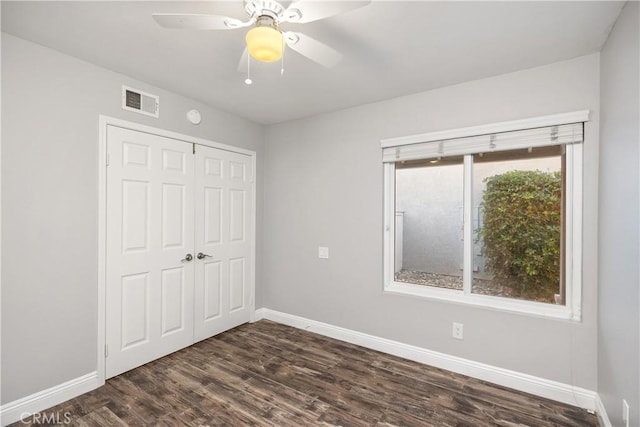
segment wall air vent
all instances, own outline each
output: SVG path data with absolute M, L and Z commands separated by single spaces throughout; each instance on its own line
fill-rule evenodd
M 131 111 L 150 116 L 158 118 L 159 116 L 159 96 L 154 95 L 122 85 L 122 107 L 124 110 Z

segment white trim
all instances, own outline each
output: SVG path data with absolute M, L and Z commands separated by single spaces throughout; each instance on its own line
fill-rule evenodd
M 2 220 L 2 201 L 3 199 L 1 195 L 2 181 L 2 172 L 1 168 L 2 160 L 2 149 L 1 136 L 0 139 L 0 242 L 2 242 L 2 226 L 1 228 Z M 2 286 L 1 282 L 2 272 L 2 267 L 1 263 L 2 257 L 2 244 L 0 244 L 0 307 L 2 307 Z M 0 336 L 0 366 L 2 366 L 2 340 Z M 0 112 L 1 110 L 2 98 L 2 94 L 1 83 L 0 85 Z M 0 71 L 2 68 L 2 59 L 0 54 Z M 0 403 L 2 400 L 2 392 L 0 386 Z M 2 133 L 1 128 L 2 128 L 1 119 L 0 120 L 0 137 Z M 0 385 L 2 382 L 2 375 L 0 371 Z M 1 324 L 1 320 L 2 316 L 0 316 L 0 332 L 2 329 Z M 1 10 L 0 12 L 0 23 L 1 21 Z M 2 37 L 0 34 L 0 44 Z M 1 422 L 1 415 L 0 420 Z
M 254 310 L 252 317 L 251 323 L 257 322 L 261 320 L 265 319 L 265 314 L 268 309 L 264 308 L 262 308 Z
M 468 376 L 563 403 L 577 406 L 592 411 L 599 409 L 597 405 L 598 397 L 596 392 L 567 384 L 497 367 L 403 343 L 320 322 L 313 320 L 265 308 L 256 310 L 256 318 L 269 320 L 378 351 Z
M 381 144 L 382 148 L 394 147 L 396 146 L 428 142 L 482 135 L 543 127 L 559 125 L 571 123 L 585 122 L 589 120 L 589 110 L 578 111 L 516 120 L 499 122 L 469 127 L 445 130 L 412 135 L 400 137 L 382 139 Z
M 253 209 L 251 215 L 252 232 L 251 235 L 251 252 L 253 255 L 253 261 L 251 267 L 251 276 L 250 280 L 252 285 L 250 291 L 250 308 L 249 306 L 250 314 L 250 322 L 254 322 L 255 310 L 255 292 L 256 276 L 257 254 L 256 246 L 257 208 L 257 179 L 256 175 L 257 171 L 255 152 L 251 157 L 252 161 L 252 175 Z
M 383 163 L 384 173 L 384 211 L 383 216 L 384 220 L 383 247 L 383 276 L 384 278 L 383 291 L 386 290 L 386 284 L 394 279 L 395 265 L 395 252 L 388 249 L 392 247 L 395 248 L 395 165 L 392 163 Z M 393 216 L 389 212 L 394 212 Z
M 565 320 L 574 320 L 574 315 L 569 307 L 562 305 L 523 300 L 512 298 L 478 294 L 472 293 L 465 293 L 461 290 L 449 289 L 391 281 L 384 286 L 384 293 L 409 296 L 420 298 L 425 298 L 433 300 L 456 304 L 469 305 L 485 309 L 550 318 Z
M 469 155 L 464 156 L 463 175 L 463 294 L 470 295 L 472 290 L 474 254 L 473 221 L 473 166 L 473 158 Z
M 106 202 L 107 178 L 106 174 L 107 152 L 107 128 L 111 118 L 101 115 L 99 117 L 99 137 L 98 160 L 98 261 L 98 280 L 97 323 L 98 327 L 97 334 L 97 367 L 98 379 L 104 384 L 106 376 L 106 363 L 105 356 L 106 334 L 106 234 Z
M 183 141 L 189 143 L 194 143 L 214 148 L 220 149 L 250 156 L 256 156 L 256 152 L 251 150 L 241 148 L 201 138 L 191 136 L 163 129 L 149 126 L 103 115 L 100 115 L 100 123 L 106 125 L 111 125 L 131 130 Z
M 98 230 L 98 308 L 97 374 L 99 385 L 104 385 L 106 376 L 105 362 L 106 328 L 106 215 L 107 157 L 107 126 L 113 126 L 173 139 L 246 155 L 251 157 L 252 171 L 252 186 L 254 201 L 254 207 L 252 215 L 251 247 L 253 256 L 250 281 L 250 321 L 254 312 L 255 298 L 255 268 L 257 260 L 256 253 L 256 228 L 257 224 L 256 217 L 257 206 L 256 183 L 256 152 L 254 151 L 170 131 L 123 120 L 99 114 L 99 121 L 98 196 L 99 219 Z
M 571 196 L 571 200 L 566 205 L 567 229 L 565 239 L 565 246 L 570 255 L 566 260 L 566 271 L 565 278 L 566 282 L 565 291 L 567 298 L 566 305 L 571 308 L 573 315 L 571 320 L 580 321 L 582 317 L 582 241 L 583 207 L 583 147 L 581 143 L 566 147 L 566 193 Z
M 447 157 L 463 156 L 468 154 L 491 153 L 511 150 L 534 149 L 538 148 L 581 143 L 584 139 L 584 122 L 507 132 L 499 132 L 490 134 L 419 143 L 383 148 L 382 153 L 382 162 L 387 163 L 403 162 L 415 160 L 436 159 Z
M 463 290 L 444 289 L 431 286 L 416 285 L 395 281 L 395 262 L 394 258 L 395 250 L 395 162 L 387 162 L 383 163 L 384 219 L 383 246 L 383 280 L 384 292 L 431 299 L 459 304 L 466 304 L 490 309 L 581 322 L 582 288 L 582 250 L 583 148 L 582 144 L 568 144 L 563 146 L 566 151 L 565 167 L 566 171 L 565 185 L 568 198 L 565 207 L 566 211 L 565 262 L 566 267 L 565 271 L 566 295 L 565 306 L 503 297 L 471 294 L 473 253 L 472 207 L 473 203 L 472 181 L 473 177 L 472 156 L 468 154 L 464 156 L 463 233 Z M 549 122 L 558 117 L 575 119 L 588 117 L 588 111 L 543 117 L 536 123 Z
M 0 425 L 5 426 L 25 418 L 30 415 L 52 407 L 73 398 L 95 389 L 101 386 L 97 371 L 90 373 L 66 382 L 6 404 L 0 407 Z
M 595 411 L 598 417 L 601 427 L 613 427 L 611 422 L 606 411 L 606 409 L 599 395 L 597 395 L 595 402 Z

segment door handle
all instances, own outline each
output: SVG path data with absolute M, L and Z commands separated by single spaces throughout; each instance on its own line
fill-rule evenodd
M 201 252 L 200 251 L 197 255 L 197 259 L 201 260 L 206 258 L 207 257 L 212 257 L 211 255 L 205 254 Z
M 186 254 L 185 258 L 180 261 L 182 262 L 189 262 L 193 260 L 193 256 L 189 253 L 187 254 Z

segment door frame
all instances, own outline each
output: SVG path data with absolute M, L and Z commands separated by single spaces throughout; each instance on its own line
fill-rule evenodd
M 256 182 L 256 152 L 254 151 L 153 127 L 104 115 L 99 115 L 98 183 L 98 263 L 97 348 L 97 370 L 99 386 L 104 385 L 106 376 L 106 260 L 106 250 L 107 166 L 107 126 L 114 126 L 130 130 L 173 139 L 250 156 L 252 175 L 251 186 L 253 194 L 253 207 L 250 220 L 252 225 L 250 239 L 252 259 L 249 284 L 250 300 L 250 322 L 256 321 L 255 304 L 256 238 L 256 215 L 257 205 Z

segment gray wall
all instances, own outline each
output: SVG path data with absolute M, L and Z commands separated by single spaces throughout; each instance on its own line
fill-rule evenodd
M 263 259 L 264 263 L 263 298 L 264 307 L 473 360 L 590 389 L 596 389 L 596 296 L 598 127 L 599 107 L 599 53 L 567 61 L 300 120 L 265 127 L 265 192 Z M 576 323 L 384 293 L 382 277 L 383 195 L 380 139 L 384 138 L 578 110 L 591 109 L 591 120 L 586 126 L 584 190 L 584 259 L 583 322 Z M 465 323 L 465 339 L 461 341 L 451 338 L 452 321 Z M 317 257 L 317 246 L 329 246 L 330 258 L 324 261 Z
M 626 4 L 601 53 L 601 130 L 599 223 L 598 366 L 598 391 L 614 426 L 622 426 L 622 399 L 626 399 L 631 409 L 630 426 L 640 426 L 640 326 L 639 217 L 640 165 L 639 80 L 640 76 L 639 61 L 640 41 L 639 3 L 634 1 Z
M 102 114 L 258 151 L 258 183 L 261 182 L 263 150 L 261 126 L 175 94 L 156 88 L 12 36 L 2 33 L 2 373 L 2 404 L 7 403 L 91 372 L 97 368 L 98 174 L 98 115 Z M 125 111 L 120 108 L 122 83 L 160 95 L 161 117 L 156 119 Z M 199 127 L 188 124 L 184 113 L 193 108 L 200 109 L 203 119 Z M 258 219 L 262 210 L 261 185 L 258 189 Z M 262 229 L 259 221 L 257 229 L 258 244 L 261 245 Z M 258 254 L 257 277 L 261 277 L 261 261 Z

